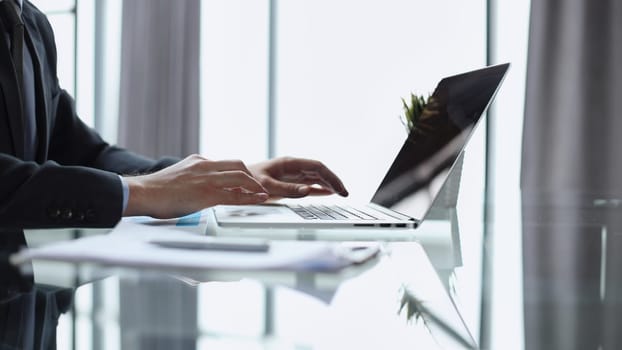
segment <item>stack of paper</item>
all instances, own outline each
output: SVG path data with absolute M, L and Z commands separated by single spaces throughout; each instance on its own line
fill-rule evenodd
M 34 248 L 27 248 L 12 256 L 11 261 L 16 265 L 32 260 L 46 260 L 79 263 L 95 263 L 109 266 L 186 269 L 253 270 L 314 271 L 336 271 L 348 266 L 360 263 L 373 257 L 379 252 L 379 245 L 372 243 L 356 243 L 356 245 L 346 245 L 336 242 L 282 241 L 259 241 L 249 238 L 230 239 L 193 234 L 172 227 L 145 225 L 124 220 L 109 234 L 64 241 Z M 206 246 L 198 250 L 194 244 Z M 265 245 L 265 249 L 252 247 Z

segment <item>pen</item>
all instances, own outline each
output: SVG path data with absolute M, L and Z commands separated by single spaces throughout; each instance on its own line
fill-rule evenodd
M 185 241 L 157 240 L 151 241 L 148 243 L 164 248 L 191 250 L 208 250 L 215 251 L 238 252 L 248 252 L 261 253 L 269 251 L 269 242 L 262 240 L 232 240 L 230 239 L 224 240 L 199 241 Z

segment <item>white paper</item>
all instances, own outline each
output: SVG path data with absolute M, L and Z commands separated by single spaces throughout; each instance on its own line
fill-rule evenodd
M 105 235 L 92 236 L 69 241 L 64 241 L 34 248 L 28 248 L 11 257 L 11 262 L 18 264 L 31 260 L 47 260 L 77 263 L 94 263 L 111 266 L 190 269 L 247 270 L 329 271 L 335 271 L 352 264 L 361 262 L 343 253 L 349 251 L 342 244 L 335 242 L 283 241 L 271 241 L 268 252 L 237 252 L 206 250 L 163 248 L 148 242 L 153 240 L 200 241 L 219 238 L 194 234 L 172 227 L 146 225 L 123 220 L 113 231 Z M 373 255 L 377 252 L 378 245 L 369 244 L 365 245 Z

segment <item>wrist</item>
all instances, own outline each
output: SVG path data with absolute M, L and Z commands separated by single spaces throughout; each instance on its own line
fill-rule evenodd
M 143 176 L 133 176 L 131 177 L 124 177 L 125 182 L 128 187 L 128 201 L 123 216 L 130 216 L 149 215 L 146 204 L 147 192 Z

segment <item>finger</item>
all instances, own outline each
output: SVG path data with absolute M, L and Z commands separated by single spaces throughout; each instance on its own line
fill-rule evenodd
M 309 187 L 309 191 L 308 191 L 307 195 L 312 196 L 318 196 L 331 195 L 335 193 L 332 189 L 321 186 L 315 183 L 311 183 Z
M 289 159 L 284 166 L 285 172 L 290 174 L 295 173 L 302 173 L 307 177 L 316 179 L 317 183 L 331 189 L 335 192 L 343 196 L 348 196 L 348 192 L 339 177 L 335 174 L 322 163 L 318 161 L 306 159 L 297 159 Z
M 311 190 L 311 186 L 303 183 L 297 183 L 280 181 L 273 178 L 265 178 L 263 182 L 268 191 L 269 194 L 274 197 L 282 197 L 297 198 L 307 196 Z
M 320 186 L 326 189 L 331 191 L 333 193 L 337 192 L 330 183 L 319 174 L 315 172 L 308 171 L 304 171 L 298 179 L 287 179 L 291 182 L 295 182 L 303 184 Z
M 335 174 L 325 166 L 322 163 L 320 168 L 316 170 L 319 174 L 323 184 L 329 186 L 324 186 L 330 188 L 335 192 L 339 194 L 344 197 L 349 195 L 349 194 L 344 185 L 337 175 Z
M 208 177 L 211 184 L 219 188 L 242 188 L 248 192 L 259 193 L 268 193 L 268 190 L 256 180 L 256 179 L 242 171 L 238 170 L 234 171 L 223 171 L 210 174 Z
M 332 186 L 318 174 L 314 172 L 307 171 L 294 175 L 284 176 L 280 179 L 268 178 L 262 178 L 262 181 L 273 196 L 277 190 L 280 196 L 285 195 L 289 197 L 297 197 L 309 195 L 332 194 L 336 193 Z M 317 189 L 321 188 L 323 192 L 314 191 L 313 188 Z M 272 184 L 269 187 L 268 184 Z
M 308 194 L 310 196 L 323 196 L 330 195 L 334 194 L 334 191 L 321 187 L 310 186 L 310 190 Z
M 303 184 L 309 185 L 313 185 L 317 188 L 318 186 L 329 192 L 331 194 L 338 193 L 343 196 L 347 196 L 348 195 L 347 191 L 339 190 L 334 188 L 334 185 L 325 179 L 318 173 L 314 171 L 303 171 L 296 175 L 285 176 L 278 180 L 286 182 L 302 185 Z
M 266 193 L 253 193 L 241 191 L 237 191 L 221 190 L 218 194 L 218 203 L 221 204 L 239 205 L 246 204 L 255 204 L 265 202 L 270 196 Z
M 315 181 L 301 182 L 293 183 L 295 182 L 287 182 L 271 179 L 263 181 L 272 197 L 279 197 L 298 198 L 308 196 L 318 196 L 331 195 L 335 193 L 332 189 L 320 186 Z

